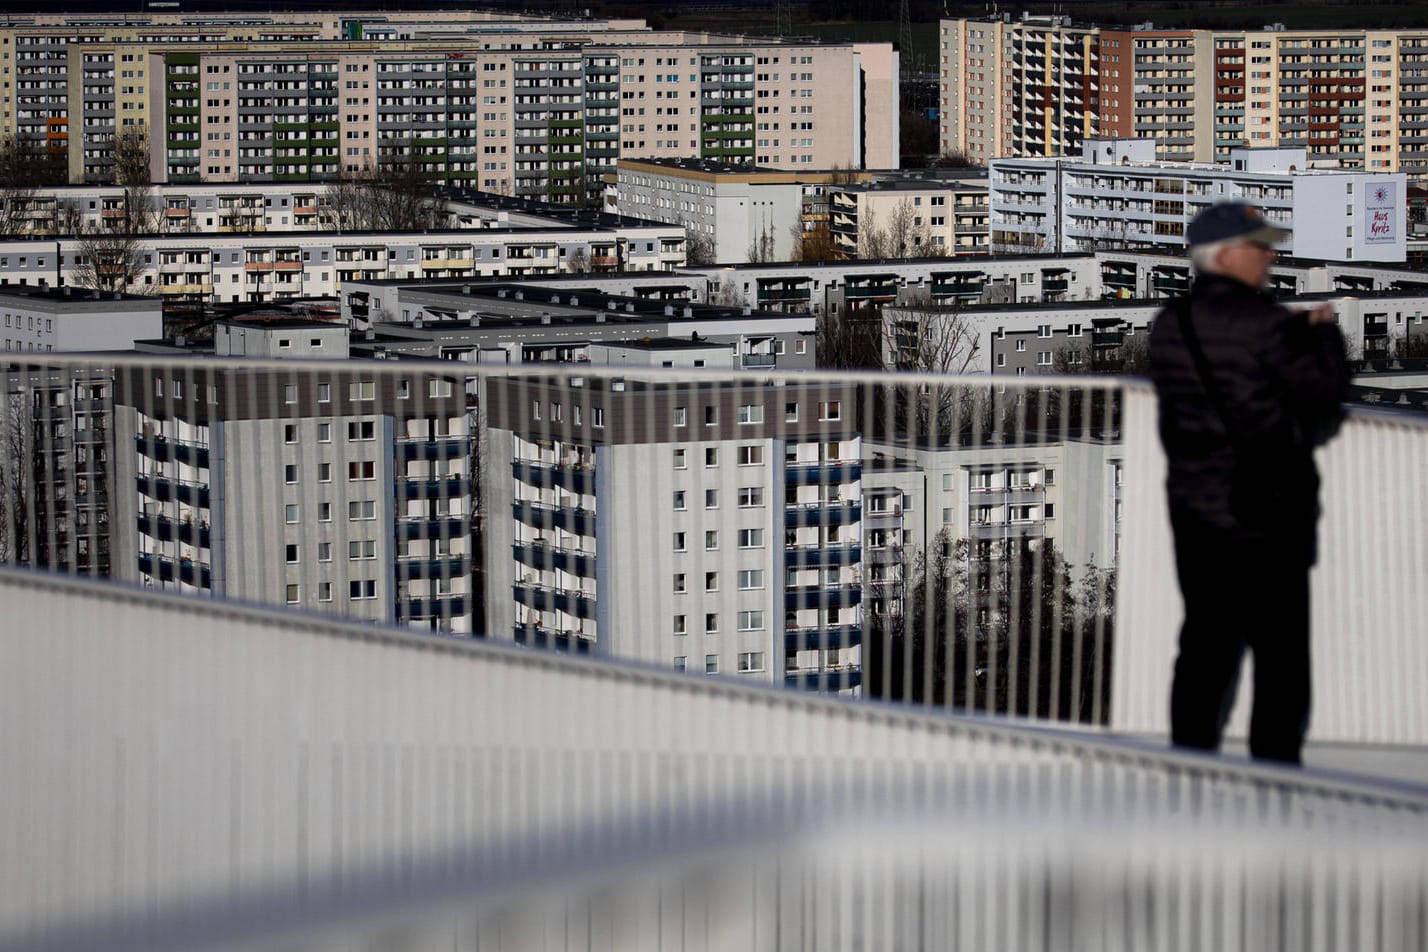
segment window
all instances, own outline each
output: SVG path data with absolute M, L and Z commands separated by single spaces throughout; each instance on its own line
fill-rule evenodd
M 797 422 L 799 417 L 799 405 L 795 402 L 789 402 L 785 404 L 785 422 Z
M 297 564 L 299 561 L 299 546 L 296 544 L 287 544 L 285 547 L 285 560 L 287 564 Z
M 718 577 L 718 573 L 714 571 L 705 572 L 705 585 L 704 590 L 707 592 L 716 592 L 719 590 Z
M 795 349 L 794 351 L 796 355 L 805 355 L 807 342 L 802 339 L 795 341 Z
M 715 447 L 706 447 L 704 455 L 704 465 L 707 467 L 714 467 L 718 465 L 718 449 Z
M 376 589 L 375 580 L 353 580 L 349 582 L 349 595 L 350 599 L 355 600 L 372 599 L 376 598 Z
M 687 634 L 686 616 L 682 614 L 678 614 L 673 617 L 672 631 L 675 636 L 682 636 Z
M 713 426 L 718 424 L 718 406 L 709 405 L 704 408 L 704 422 L 706 426 Z
M 819 403 L 819 419 L 823 421 L 835 421 L 841 419 L 841 401 L 830 401 Z
M 596 407 L 592 409 L 592 426 L 599 428 L 603 428 L 604 424 L 604 415 L 603 408 Z
M 713 509 L 718 508 L 718 489 L 707 489 L 705 492 L 705 500 L 704 505 L 706 509 Z
M 320 582 L 318 588 L 318 598 L 320 602 L 330 602 L 333 600 L 332 591 L 332 584 L 329 582 Z
M 740 631 L 751 631 L 762 630 L 764 627 L 764 612 L 761 610 L 749 610 L 738 612 L 738 622 Z
M 676 511 L 683 511 L 687 509 L 686 498 L 686 492 L 682 490 L 673 491 L 673 509 Z
M 718 673 L 718 658 L 717 654 L 707 654 L 705 657 L 705 674 L 711 674 Z
M 322 542 L 318 544 L 318 562 L 332 562 L 332 542 Z
M 764 571 L 760 569 L 752 569 L 750 570 L 740 570 L 738 574 L 738 586 L 740 590 L 758 590 L 764 588 Z
M 375 399 L 375 384 L 372 380 L 349 383 L 349 399 L 353 401 L 369 401 Z
M 1026 341 L 1023 339 L 1019 339 L 1015 341 L 1015 350 L 1018 352 L 1024 352 L 1026 349 Z
M 375 507 L 375 502 L 370 500 L 364 501 L 353 501 L 349 502 L 349 520 L 354 521 L 362 521 L 373 520 L 376 518 Z
M 673 416 L 673 426 L 678 427 L 683 427 L 687 426 L 687 408 L 682 406 L 674 407 Z
M 679 531 L 673 533 L 673 550 L 676 552 L 683 552 L 687 550 L 687 545 L 686 532 Z
M 376 559 L 376 547 L 375 540 L 354 540 L 349 542 L 349 561 Z
M 318 518 L 320 522 L 332 522 L 332 505 L 328 502 L 323 502 L 318 504 Z
M 298 466 L 295 464 L 285 464 L 284 469 L 284 482 L 289 485 L 298 483 Z
M 746 487 L 739 489 L 739 500 L 738 504 L 740 508 L 748 508 L 759 507 L 764 504 L 763 487 Z
M 704 629 L 706 634 L 715 633 L 719 630 L 717 613 L 706 613 L 705 618 Z
M 330 443 L 332 439 L 331 430 L 332 426 L 330 422 L 322 422 L 318 424 L 318 436 L 319 442 L 326 443 Z
M 348 441 L 366 441 L 375 439 L 375 421 L 354 421 L 347 424 Z
M 762 405 L 740 405 L 738 412 L 738 421 L 741 425 L 746 424 L 755 424 L 762 423 L 764 418 L 764 409 Z
M 435 378 L 429 381 L 428 392 L 428 397 L 437 398 L 449 397 L 452 395 L 453 385 L 451 380 Z
M 687 451 L 683 448 L 677 448 L 673 450 L 673 460 L 675 469 L 683 469 L 687 468 Z
M 752 444 L 750 445 L 743 445 L 738 448 L 738 465 L 742 466 L 763 465 L 763 449 L 762 445 Z
M 1054 505 L 1049 503 L 1044 505 L 1044 518 L 1049 519 L 1054 518 Z
M 299 519 L 299 508 L 297 504 L 287 504 L 285 507 L 285 522 L 290 525 L 298 523 Z
M 675 656 L 673 659 L 673 666 L 674 670 L 682 672 L 687 671 L 687 656 Z
M 327 403 L 331 401 L 331 387 L 330 383 L 319 383 L 317 386 L 317 397 L 319 403 Z
M 741 672 L 758 672 L 764 670 L 764 652 L 741 652 L 738 656 L 738 670 Z
M 349 481 L 360 480 L 370 480 L 375 479 L 375 461 L 353 461 L 349 463 L 349 473 L 348 477 Z
M 718 547 L 718 534 L 717 530 L 707 530 L 705 533 L 705 550 L 716 550 Z
M 1042 324 L 1038 326 L 1037 335 L 1041 338 L 1050 338 L 1052 335 L 1052 326 L 1049 324 Z
M 298 389 L 296 385 L 284 385 L 283 392 L 283 402 L 286 404 L 293 404 L 297 403 L 297 399 Z
M 686 577 L 685 573 L 677 573 L 673 575 L 673 592 L 676 594 L 682 594 L 686 592 Z
M 763 547 L 764 543 L 763 528 L 750 528 L 748 529 L 739 529 L 738 534 L 739 548 L 746 549 Z
M 1055 469 L 1046 469 L 1044 472 L 1044 482 L 1046 486 L 1055 485 Z
M 324 462 L 319 464 L 318 475 L 319 482 L 331 482 L 331 463 Z
M 285 600 L 287 604 L 298 604 L 300 595 L 300 587 L 296 584 L 287 584 L 285 592 Z
M 294 444 L 298 442 L 297 431 L 297 426 L 294 424 L 285 424 L 283 429 L 284 437 L 284 442 L 288 444 Z

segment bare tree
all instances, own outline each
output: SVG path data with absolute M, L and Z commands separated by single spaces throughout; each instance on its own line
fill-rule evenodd
M 436 200 L 431 173 L 419 160 L 415 147 L 404 141 L 384 145 L 378 163 L 356 171 L 346 170 L 328 185 L 328 208 L 334 227 L 339 231 L 371 230 L 390 231 L 417 231 L 441 227 L 444 223 L 444 213 Z
M 716 248 L 712 236 L 693 227 L 687 225 L 685 230 L 686 244 L 686 264 L 691 265 L 706 265 L 715 263 Z
M 0 234 L 13 235 L 31 230 L 30 222 L 38 190 L 42 186 L 60 184 L 63 180 L 55 166 L 55 160 L 44 147 L 32 141 L 11 134 L 0 138 Z
M 817 317 L 815 343 L 815 359 L 818 368 L 841 369 L 881 369 L 880 334 L 881 315 L 874 309 L 855 311 L 846 309 L 840 312 L 824 312 Z
M 903 198 L 893 207 L 885 225 L 880 226 L 878 219 L 871 209 L 860 216 L 858 257 L 871 259 L 896 259 L 912 257 L 933 257 L 946 255 L 946 248 L 933 245 L 931 231 L 910 198 Z
M 114 142 L 115 182 L 123 188 L 122 221 L 112 222 L 112 229 L 129 233 L 146 233 L 156 230 L 157 216 L 154 206 L 150 172 L 150 142 L 146 125 L 125 126 L 117 135 Z
M 810 228 L 805 229 L 800 222 L 795 224 L 790 228 L 793 239 L 793 249 L 792 260 L 806 263 L 832 261 L 844 257 L 834 241 L 827 222 L 818 222 Z
M 577 273 L 581 274 L 588 273 L 590 269 L 590 263 L 589 256 L 585 247 L 576 247 L 568 257 L 566 266 L 569 273 Z
M 887 368 L 933 374 L 964 374 L 974 370 L 982 347 L 974 323 L 956 307 L 941 307 L 929 304 L 885 310 L 882 315 L 882 350 Z
M 775 251 L 775 241 L 772 224 L 768 224 L 759 230 L 751 241 L 747 251 L 747 261 L 754 264 L 774 261 Z
M 0 446 L 3 450 L 0 460 L 0 563 L 28 563 L 30 559 L 30 516 L 33 506 L 33 485 L 25 463 L 31 456 L 33 415 L 30 403 L 31 396 L 23 387 L 11 388 L 9 375 L 2 378 L 6 385 L 0 397 Z
M 80 239 L 74 274 L 76 282 L 80 286 L 103 292 L 120 292 L 131 293 L 137 290 L 145 268 L 142 240 L 135 234 L 92 225 L 84 230 Z

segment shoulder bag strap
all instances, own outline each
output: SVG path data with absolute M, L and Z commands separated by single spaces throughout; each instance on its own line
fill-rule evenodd
M 1191 303 L 1189 298 L 1181 298 L 1174 305 L 1181 332 L 1203 387 L 1223 425 L 1232 446 L 1239 447 L 1238 431 L 1233 425 L 1222 394 L 1215 382 L 1203 350 L 1191 317 Z

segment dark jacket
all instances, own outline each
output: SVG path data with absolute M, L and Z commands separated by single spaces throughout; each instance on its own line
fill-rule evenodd
M 1337 325 L 1310 325 L 1304 312 L 1291 312 L 1264 293 L 1229 277 L 1206 275 L 1196 279 L 1189 296 L 1191 320 L 1232 427 L 1231 434 L 1203 384 L 1172 304 L 1157 316 L 1150 335 L 1149 370 L 1159 398 L 1159 430 L 1168 459 L 1167 492 L 1173 519 L 1249 539 L 1272 538 L 1304 549 L 1312 562 L 1319 483 L 1311 449 L 1329 437 L 1337 426 L 1348 381 L 1343 339 Z

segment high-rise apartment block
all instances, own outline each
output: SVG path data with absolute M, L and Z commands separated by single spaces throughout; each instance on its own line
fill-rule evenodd
M 1158 158 L 1225 163 L 1237 146 L 1305 148 L 1311 166 L 1407 173 L 1413 182 L 1428 178 L 1428 30 L 1287 30 L 1277 25 L 1257 31 L 1157 30 L 1148 24 L 1128 30 L 1073 26 L 1067 18 L 1028 18 L 942 21 L 940 30 L 942 99 L 941 147 L 984 161 L 990 157 L 1067 154 L 1078 151 L 1076 134 L 1155 139 Z M 1076 127 L 1074 85 L 1083 61 L 1086 69 L 1084 124 Z M 1046 102 L 1051 89 L 1057 89 L 1064 106 Z
M 450 632 L 473 631 L 471 536 L 474 492 L 465 375 L 385 377 L 355 362 L 327 374 L 252 372 L 232 367 L 231 358 L 346 358 L 349 333 L 344 325 L 291 319 L 257 325 L 220 323 L 215 330 L 215 354 L 231 360 L 192 368 L 132 366 L 119 369 L 114 407 L 113 573 L 118 578 L 187 593 L 298 607 L 354 618 Z
M 596 197 L 619 157 L 718 159 L 788 169 L 897 167 L 898 61 L 891 44 L 818 44 L 631 29 L 628 25 L 528 20 L 515 29 L 474 16 L 462 31 L 410 29 L 374 42 L 360 18 L 338 18 L 315 25 L 232 26 L 216 18 L 210 31 L 201 16 L 189 24 L 142 29 L 25 24 L 8 26 L 0 37 L 14 53 L 17 88 L 0 92 L 0 130 L 67 150 L 72 183 L 112 178 L 116 136 L 141 127 L 149 136 L 152 180 L 174 183 L 322 180 L 376 166 L 398 166 L 449 183 L 576 205 Z

